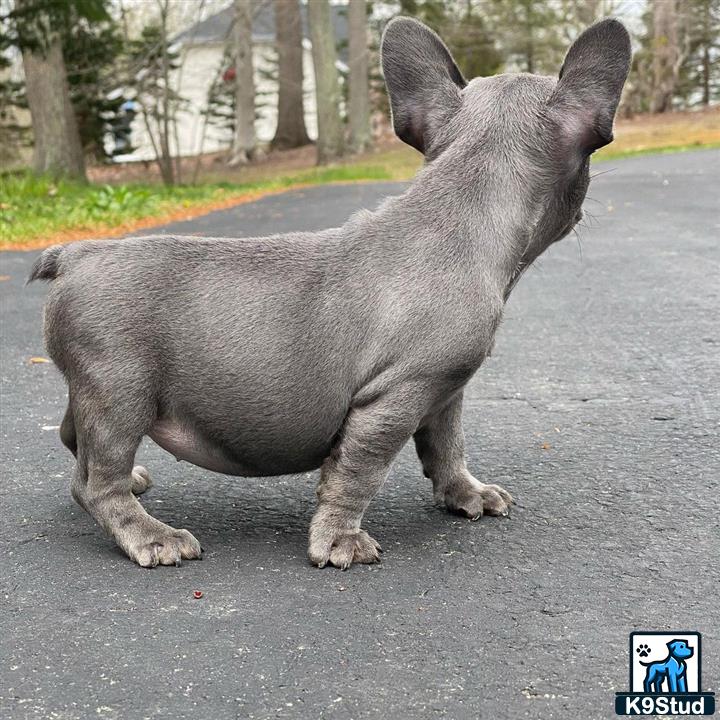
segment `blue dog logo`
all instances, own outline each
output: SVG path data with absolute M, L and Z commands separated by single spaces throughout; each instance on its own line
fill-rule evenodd
M 646 667 L 646 675 L 644 681 L 644 693 L 687 693 L 687 683 L 686 679 L 687 667 L 685 660 L 693 656 L 694 651 L 685 640 L 675 639 L 667 643 L 668 655 L 664 661 L 646 662 L 640 661 L 642 665 Z
M 630 634 L 629 653 L 629 691 L 616 693 L 615 708 L 617 715 L 688 715 L 692 716 L 711 715 L 715 712 L 715 693 L 701 691 L 701 636 L 699 632 L 681 631 L 638 631 Z

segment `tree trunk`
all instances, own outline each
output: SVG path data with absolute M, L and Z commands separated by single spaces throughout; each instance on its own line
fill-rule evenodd
M 663 0 L 652 5 L 653 39 L 653 58 L 652 62 L 653 76 L 653 88 L 650 107 L 651 112 L 660 113 L 668 111 L 672 108 L 672 101 L 676 90 L 679 72 L 682 62 L 680 43 L 680 32 L 678 10 L 675 0 Z
M 69 177 L 86 181 L 83 153 L 76 120 L 70 99 L 65 66 L 59 38 L 51 35 L 45 55 L 41 50 L 30 51 L 26 48 L 23 52 L 23 63 L 28 104 L 31 115 L 34 138 L 33 167 L 36 172 Z
M 348 7 L 349 57 L 349 108 L 350 130 L 350 145 L 353 152 L 361 152 L 367 149 L 370 144 L 368 60 L 367 15 L 366 0 L 353 0 Z
M 336 55 L 335 42 L 328 0 L 312 0 L 307 4 L 311 39 L 316 89 L 317 120 L 318 126 L 317 157 L 318 164 L 324 164 L 340 156 L 343 150 L 343 127 L 340 115 L 340 83 L 336 63 Z
M 707 107 L 710 103 L 710 83 L 711 65 L 710 50 L 713 39 L 711 29 L 711 5 L 709 0 L 707 0 L 703 9 L 703 23 L 702 42 L 703 46 L 702 57 L 702 103 Z
M 534 34 L 535 32 L 533 10 L 532 4 L 533 0 L 525 0 L 522 4 L 524 12 L 523 18 L 525 35 L 525 56 L 526 72 L 532 74 L 535 72 L 535 47 Z
M 303 55 L 301 18 L 299 0 L 274 0 L 274 5 L 278 62 L 278 122 L 276 132 L 271 144 L 272 148 L 285 149 L 300 147 L 310 143 L 305 124 L 303 100 Z
M 161 155 L 157 158 L 164 184 L 168 186 L 174 185 L 176 181 L 176 174 L 172 156 L 170 135 L 171 129 L 171 115 L 175 115 L 171 106 L 170 89 L 170 72 L 168 52 L 167 23 L 169 0 L 158 1 L 160 13 L 162 75 L 163 81 L 162 107 L 156 121 L 158 129 Z M 179 157 L 180 150 L 179 146 L 175 150 Z
M 253 5 L 252 0 L 234 0 L 233 48 L 235 61 L 235 93 L 236 105 L 235 130 L 230 165 L 246 164 L 253 157 L 256 147 L 255 124 L 255 93 L 252 52 L 252 25 Z

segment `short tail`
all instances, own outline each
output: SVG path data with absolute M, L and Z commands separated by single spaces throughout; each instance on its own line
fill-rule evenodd
M 64 248 L 60 245 L 55 245 L 44 250 L 34 263 L 27 282 L 31 282 L 35 280 L 53 280 L 57 278 L 61 272 L 60 259 Z

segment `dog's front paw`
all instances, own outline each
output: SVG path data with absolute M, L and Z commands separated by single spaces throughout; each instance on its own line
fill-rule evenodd
M 311 562 L 321 568 L 329 564 L 346 571 L 354 563 L 370 564 L 380 561 L 381 546 L 363 529 L 338 531 L 331 529 L 326 529 L 321 526 L 311 527 L 308 554 Z
M 469 478 L 465 481 L 454 484 L 444 490 L 443 502 L 449 511 L 469 518 L 476 521 L 485 514 L 497 516 L 509 516 L 510 507 L 515 503 L 512 496 L 500 486 L 483 484 L 473 478 Z

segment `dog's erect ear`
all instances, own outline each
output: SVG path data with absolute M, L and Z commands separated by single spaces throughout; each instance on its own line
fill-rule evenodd
M 423 153 L 427 153 L 435 134 L 459 108 L 461 102 L 460 91 L 467 84 L 447 48 L 437 34 L 418 21 L 403 16 L 390 21 L 384 31 L 381 44 L 382 66 L 390 99 L 394 129 L 399 138 Z
M 614 117 L 631 63 L 631 47 L 628 32 L 618 20 L 607 19 L 597 23 L 581 34 L 568 52 L 560 72 L 560 78 L 549 103 L 558 109 L 561 127 L 571 143 L 575 144 L 586 154 L 612 142 Z

